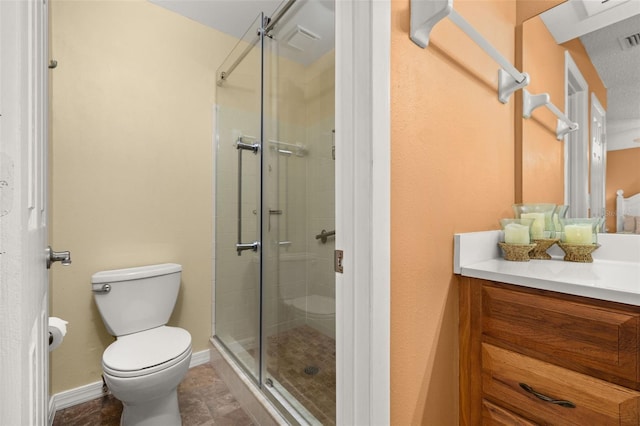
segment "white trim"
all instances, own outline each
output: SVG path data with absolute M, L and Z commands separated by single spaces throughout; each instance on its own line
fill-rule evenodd
M 579 175 L 576 179 L 577 182 L 581 182 L 582 188 L 580 190 L 583 199 L 576 202 L 574 197 L 571 196 L 571 170 L 569 166 L 570 162 L 576 168 L 575 159 L 571 150 L 574 141 L 579 141 L 583 144 L 588 144 L 589 121 L 588 112 L 588 84 L 577 65 L 568 51 L 565 51 L 565 114 L 574 122 L 578 123 L 579 127 L 577 131 L 567 134 L 564 139 L 565 143 L 565 204 L 570 205 L 570 213 L 571 217 L 586 217 L 586 212 L 582 211 L 588 209 L 589 204 L 588 197 L 588 151 L 586 155 L 587 166 L 581 165 L 575 173 Z M 570 95 L 570 87 L 576 94 L 575 109 L 571 108 Z
M 192 368 L 209 362 L 210 360 L 210 352 L 207 348 L 207 350 L 205 350 L 193 353 L 190 362 L 189 368 Z
M 606 204 L 606 172 L 607 150 L 607 142 L 606 111 L 602 105 L 594 92 L 591 93 L 590 131 L 589 144 L 590 153 L 589 160 L 589 177 L 590 183 L 589 187 L 590 193 L 589 197 L 590 217 L 596 217 L 598 216 L 607 217 Z M 594 157 L 595 134 L 598 125 L 602 126 L 601 140 L 600 141 L 603 147 L 602 170 L 601 182 L 595 182 L 594 175 L 594 169 L 593 165 Z M 595 200 L 598 198 L 594 196 L 598 185 L 601 184 L 600 193 L 602 198 L 600 206 L 594 206 Z M 601 116 L 601 121 L 597 120 Z M 603 209 L 599 212 L 595 210 Z M 606 228 L 606 221 L 604 224 Z
M 53 396 L 51 396 L 50 398 L 49 396 L 48 415 L 48 426 L 52 426 L 55 418 L 56 410 L 55 405 L 55 401 Z
M 104 396 L 102 380 L 68 390 L 60 392 L 51 396 L 49 402 L 49 424 L 52 424 L 57 411 L 99 398 Z M 210 361 L 210 352 L 209 349 L 193 353 L 190 363 L 189 368 L 204 364 Z
M 390 83 L 391 27 L 391 13 L 390 2 L 374 2 L 372 4 L 372 29 L 371 38 L 372 60 L 372 115 L 371 119 L 373 159 L 372 168 L 372 235 L 376 237 L 370 241 L 372 256 L 371 263 L 372 273 L 371 328 L 372 334 L 370 371 L 371 383 L 370 409 L 372 424 L 390 424 L 390 257 L 391 233 L 390 229 L 391 191 L 390 108 L 391 104 Z
M 390 238 L 390 126 L 390 2 L 358 1 L 337 1 L 336 7 L 336 122 L 336 248 L 344 250 L 344 273 L 336 275 L 337 306 L 336 313 L 337 423 L 341 425 L 360 424 L 390 424 L 390 340 L 389 336 Z
M 67 408 L 104 396 L 102 381 L 98 381 L 75 388 L 54 394 L 51 398 L 54 402 L 49 406 L 53 405 L 54 412 Z

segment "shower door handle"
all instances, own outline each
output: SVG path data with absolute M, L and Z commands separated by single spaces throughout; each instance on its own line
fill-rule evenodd
M 256 252 L 258 252 L 257 251 L 259 247 L 259 242 L 255 241 L 257 242 L 249 243 L 237 243 L 236 246 L 236 250 L 239 256 L 240 254 L 241 256 L 242 251 L 249 250 Z
M 237 239 L 236 250 L 239 257 L 245 250 L 257 251 L 259 247 L 259 242 L 247 243 L 242 243 L 242 157 L 243 151 L 248 150 L 253 152 L 253 154 L 257 154 L 260 149 L 260 145 L 258 142 L 252 143 L 247 143 L 243 140 L 243 136 L 240 136 L 236 142 L 236 146 L 238 153 L 238 189 L 237 196 L 238 194 L 237 215 Z

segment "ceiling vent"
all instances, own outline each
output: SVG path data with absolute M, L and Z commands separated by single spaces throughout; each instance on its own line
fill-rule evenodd
M 617 6 L 630 0 L 582 0 L 587 16 L 593 16 Z
M 296 27 L 287 39 L 287 43 L 289 46 L 301 51 L 305 51 L 309 49 L 316 41 L 320 40 L 320 36 L 301 26 L 297 25 Z
M 629 35 L 620 37 L 619 36 L 618 40 L 622 49 L 625 50 L 640 46 L 640 32 Z

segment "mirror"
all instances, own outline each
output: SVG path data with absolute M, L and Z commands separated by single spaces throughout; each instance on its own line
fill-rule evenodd
M 640 67 L 640 3 L 636 0 L 610 0 L 602 3 L 592 0 L 569 0 L 523 22 L 519 30 L 519 50 L 517 59 L 521 69 L 531 75 L 531 84 L 527 89 L 532 93 L 549 93 L 553 103 L 573 120 L 581 123 L 581 128 L 559 143 L 552 137 L 555 126 L 554 117 L 541 111 L 530 120 L 516 120 L 517 144 L 520 148 L 520 180 L 516 185 L 524 202 L 548 201 L 578 206 L 569 214 L 574 217 L 605 216 L 608 232 L 616 232 L 615 217 L 615 199 L 617 189 L 623 189 L 626 197 L 640 192 L 640 85 L 637 71 Z M 565 69 L 565 62 L 574 63 L 575 71 Z M 604 202 L 597 202 L 599 195 Z

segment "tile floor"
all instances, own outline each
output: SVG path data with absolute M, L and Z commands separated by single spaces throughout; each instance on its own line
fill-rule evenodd
M 213 425 L 246 426 L 254 425 L 251 420 L 231 394 L 228 388 L 209 363 L 207 363 L 190 369 L 178 389 L 178 397 L 183 422 L 183 426 L 206 426 Z M 109 395 L 104 397 L 58 411 L 55 416 L 53 426 L 118 426 L 122 409 L 121 402 Z
M 324 425 L 335 425 L 335 380 L 335 340 L 328 337 L 308 326 L 301 326 L 268 338 L 267 361 L 268 372 L 283 386 Z M 178 388 L 178 396 L 183 426 L 207 426 L 211 425 L 250 426 L 254 424 L 232 395 L 226 385 L 215 371 L 210 363 L 191 368 Z M 53 426 L 118 426 L 122 409 L 122 403 L 110 395 L 58 411 L 55 416 Z M 309 374 L 309 367 L 313 368 Z
M 322 424 L 326 426 L 335 425 L 336 417 L 336 379 L 335 340 L 305 325 L 268 337 L 267 356 L 267 371 Z

